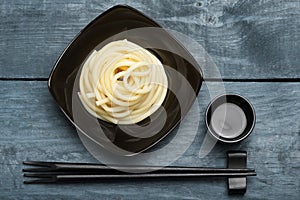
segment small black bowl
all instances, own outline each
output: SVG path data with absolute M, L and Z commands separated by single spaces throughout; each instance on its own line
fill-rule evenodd
M 234 143 L 239 142 L 243 140 L 248 137 L 254 128 L 256 119 L 255 111 L 249 100 L 237 94 L 225 94 L 217 97 L 211 101 L 207 108 L 206 113 L 206 125 L 211 135 L 218 140 L 225 143 Z M 228 105 L 225 110 L 223 109 L 224 116 L 221 116 L 221 119 L 225 121 L 222 122 L 222 131 L 226 132 L 227 136 L 215 128 L 214 127 L 213 121 L 212 117 L 218 118 L 214 116 L 214 112 L 218 109 L 218 113 L 222 113 L 221 105 L 225 105 L 226 104 Z M 236 123 L 233 126 L 241 126 L 240 132 L 232 133 L 232 136 L 228 135 L 233 129 L 231 123 Z M 234 112 L 238 113 L 240 111 L 245 113 L 241 115 L 241 118 L 237 118 L 237 116 L 232 116 Z M 240 123 L 239 119 L 243 119 L 246 123 L 244 126 Z M 237 108 L 235 111 L 229 111 L 229 108 L 233 110 Z

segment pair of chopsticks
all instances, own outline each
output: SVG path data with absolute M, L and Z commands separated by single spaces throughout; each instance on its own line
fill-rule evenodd
M 64 182 L 77 182 L 93 180 L 94 181 L 102 180 L 131 179 L 154 178 L 177 178 L 200 177 L 236 177 L 255 176 L 256 174 L 254 169 L 246 168 L 235 169 L 225 168 L 209 168 L 187 167 L 164 167 L 164 168 L 152 166 L 114 166 L 114 168 L 99 164 L 75 163 L 49 162 L 31 161 L 24 161 L 23 164 L 26 165 L 37 166 L 35 167 L 23 169 L 24 177 L 36 178 L 35 179 L 23 181 L 26 184 L 47 183 Z M 123 171 L 130 171 L 134 173 L 127 173 Z M 149 170 L 151 172 L 142 173 Z

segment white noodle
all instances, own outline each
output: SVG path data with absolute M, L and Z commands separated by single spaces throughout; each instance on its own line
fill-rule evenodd
M 152 54 L 147 50 L 138 45 L 126 40 L 119 40 L 108 44 L 98 51 L 94 51 L 87 59 L 82 68 L 79 82 L 80 92 L 79 96 L 82 103 L 88 112 L 92 115 L 103 120 L 117 124 L 131 124 L 139 122 L 148 117 L 159 108 L 165 99 L 168 84 L 166 75 L 162 63 Z

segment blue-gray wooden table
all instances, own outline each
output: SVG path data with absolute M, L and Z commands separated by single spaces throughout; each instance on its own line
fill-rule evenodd
M 29 159 L 37 160 L 81 162 L 99 162 L 88 153 L 82 144 L 73 126 L 67 120 L 56 105 L 47 88 L 47 78 L 58 56 L 77 33 L 94 18 L 109 8 L 117 4 L 127 4 L 143 12 L 166 28 L 178 31 L 191 37 L 204 47 L 218 67 L 224 80 L 226 91 L 238 93 L 248 98 L 256 108 L 257 120 L 256 126 L 250 137 L 238 144 L 228 145 L 217 144 L 209 155 L 202 159 L 198 158 L 199 146 L 206 131 L 203 118 L 195 139 L 189 150 L 171 165 L 194 166 L 225 166 L 225 154 L 227 150 L 235 149 L 248 150 L 248 165 L 255 168 L 258 176 L 249 178 L 247 192 L 243 199 L 299 199 L 300 193 L 300 152 L 299 148 L 300 120 L 300 0 L 199 0 L 177 1 L 169 0 L 157 1 L 137 0 L 133 1 L 117 0 L 109 2 L 101 0 L 1 0 L 0 5 L 0 154 L 0 199 L 238 199 L 242 196 L 227 196 L 226 181 L 222 179 L 180 180 L 161 180 L 119 181 L 78 184 L 24 185 L 22 174 L 22 161 Z M 204 84 L 197 98 L 202 118 L 210 99 L 206 85 Z M 209 77 L 212 85 L 215 77 Z

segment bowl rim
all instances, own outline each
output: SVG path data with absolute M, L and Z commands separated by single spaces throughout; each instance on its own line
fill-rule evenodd
M 225 143 L 236 143 L 241 141 L 247 138 L 252 132 L 255 126 L 256 122 L 256 113 L 254 107 L 249 100 L 245 97 L 237 93 L 224 93 L 226 94 L 221 94 L 213 98 L 208 105 L 205 112 L 205 123 L 208 130 L 209 134 L 219 141 Z M 212 130 L 211 126 L 209 126 L 209 118 L 208 120 L 209 111 L 211 108 L 211 107 L 216 101 L 217 100 L 225 97 L 227 100 L 227 96 L 231 96 L 235 98 L 243 99 L 249 106 L 251 110 L 251 114 L 253 118 L 251 126 L 248 132 L 246 133 L 244 133 L 244 131 L 238 136 L 229 140 L 225 139 L 224 139 Z M 242 135 L 244 135 L 240 138 L 237 138 Z

